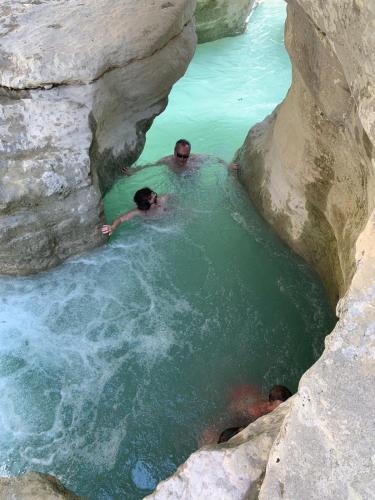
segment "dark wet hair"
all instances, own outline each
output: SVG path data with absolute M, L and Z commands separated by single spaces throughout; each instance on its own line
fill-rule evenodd
M 178 145 L 190 147 L 188 148 L 191 149 L 191 145 L 189 141 L 185 139 L 180 139 L 176 142 L 175 146 L 175 150 L 176 149 Z
M 139 210 L 146 211 L 150 209 L 151 205 L 150 198 L 154 191 L 147 187 L 144 187 L 136 192 L 134 196 L 134 201 L 136 204 Z
M 242 429 L 243 431 L 244 427 L 232 427 L 224 430 L 220 435 L 218 440 L 218 444 L 225 442 L 226 442 L 241 431 Z
M 274 385 L 270 391 L 269 396 L 269 402 L 278 401 L 286 401 L 290 396 L 291 398 L 292 394 L 285 386 L 279 385 Z

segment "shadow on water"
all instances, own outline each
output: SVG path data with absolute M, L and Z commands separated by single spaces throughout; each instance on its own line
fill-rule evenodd
M 283 383 L 295 391 L 301 374 L 317 359 L 334 321 L 318 277 L 282 244 L 253 210 L 238 182 L 215 162 L 190 175 L 177 176 L 164 167 L 151 167 L 118 182 L 104 200 L 108 220 L 131 208 L 133 192 L 147 184 L 159 193 L 173 193 L 169 211 L 161 220 L 135 221 L 122 225 L 106 247 L 79 258 L 71 259 L 58 269 L 28 279 L 0 278 L 0 316 L 1 334 L 0 357 L 0 454 L 3 474 L 16 474 L 31 469 L 53 473 L 79 494 L 95 499 L 141 499 L 196 449 L 200 433 L 210 424 L 226 425 L 229 394 L 232 388 L 251 381 L 265 392 L 275 383 Z M 284 95 L 290 80 L 290 69 L 280 38 L 285 15 L 283 1 L 268 0 L 254 13 L 248 35 L 201 46 L 186 77 L 175 87 L 167 113 L 159 117 L 149 135 L 143 161 L 152 161 L 170 152 L 177 136 L 187 136 L 203 151 L 217 154 L 229 160 L 243 139 L 252 122 L 262 119 Z

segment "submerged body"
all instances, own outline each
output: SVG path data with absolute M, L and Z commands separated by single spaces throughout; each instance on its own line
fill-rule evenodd
M 159 196 L 149 188 L 146 187 L 136 192 L 134 196 L 134 200 L 137 204 L 137 208 L 129 211 L 119 216 L 109 225 L 103 225 L 101 229 L 102 233 L 106 235 L 111 235 L 114 230 L 122 223 L 129 221 L 135 217 L 152 218 L 156 218 L 161 216 L 165 212 L 168 195 Z
M 207 154 L 191 154 L 191 143 L 185 139 L 181 139 L 176 142 L 173 155 L 166 156 L 158 160 L 154 165 L 166 165 L 173 171 L 176 173 L 181 173 L 187 171 L 194 171 L 204 165 L 216 164 L 220 164 L 226 167 L 230 171 L 236 171 L 239 169 L 239 165 L 235 163 L 228 164 L 221 159 Z M 131 175 L 151 165 L 146 165 L 130 168 L 125 166 L 121 171 L 126 175 Z

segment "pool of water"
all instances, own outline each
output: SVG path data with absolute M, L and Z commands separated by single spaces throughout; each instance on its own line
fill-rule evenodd
M 108 220 L 131 208 L 134 190 L 148 185 L 159 193 L 172 193 L 168 211 L 161 220 L 134 220 L 120 227 L 105 247 L 82 257 L 72 259 L 57 269 L 32 278 L 0 278 L 0 456 L 1 476 L 36 469 L 54 474 L 77 493 L 95 499 L 140 499 L 171 473 L 195 450 L 202 431 L 212 425 L 227 426 L 229 394 L 234 387 L 251 382 L 266 392 L 274 383 L 283 383 L 294 391 L 303 372 L 312 364 L 322 350 L 324 336 L 334 322 L 322 288 L 314 273 L 284 247 L 256 214 L 238 182 L 214 158 L 196 172 L 178 176 L 162 166 L 153 166 L 117 183 L 104 200 Z M 285 94 L 290 82 L 290 66 L 282 44 L 285 9 L 283 0 L 269 0 L 260 5 L 252 17 L 248 34 L 200 46 L 186 77 L 175 86 L 167 112 L 156 120 L 140 162 L 152 162 L 172 151 L 176 138 L 186 137 L 192 141 L 194 151 L 206 152 L 230 160 L 251 125 L 269 113 Z

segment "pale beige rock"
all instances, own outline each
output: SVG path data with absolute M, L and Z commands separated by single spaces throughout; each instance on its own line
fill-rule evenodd
M 163 111 L 172 85 L 185 71 L 195 48 L 196 36 L 192 19 L 195 6 L 195 0 L 112 1 L 58 0 L 50 3 L 13 1 L 3 1 L 0 7 L 0 61 L 2 70 L 0 74 L 0 273 L 27 274 L 54 266 L 68 257 L 99 245 L 105 241 L 99 230 L 102 212 L 101 196 L 119 175 L 121 165 L 132 163 L 142 151 L 146 132 L 156 115 Z
M 237 35 L 243 33 L 246 28 L 246 22 L 251 10 L 257 4 L 256 0 L 197 0 L 196 17 L 198 40 L 201 43 L 215 40 L 224 37 Z
M 306 500 L 354 499 L 369 500 L 374 498 L 375 486 L 375 438 L 374 427 L 375 325 L 375 210 L 356 243 L 356 255 L 357 269 L 348 292 L 340 301 L 337 309 L 340 319 L 332 334 L 327 337 L 325 352 L 318 362 L 303 376 L 289 414 L 284 422 L 282 430 L 271 452 L 264 482 L 261 489 L 260 500 L 294 499 L 299 498 Z
M 273 412 L 257 420 L 226 443 L 214 446 L 207 446 L 192 454 L 189 458 L 177 471 L 172 477 L 160 483 L 154 493 L 145 498 L 149 499 L 162 500 L 166 499 L 183 500 L 205 500 L 218 499 L 222 500 L 241 499 L 254 500 L 258 497 L 259 489 L 265 470 L 270 450 L 290 405 L 290 400 L 280 406 Z
M 72 492 L 68 490 L 53 476 L 46 474 L 32 472 L 27 474 L 12 478 L 0 478 L 0 500 L 84 500 L 83 497 L 78 497 Z

